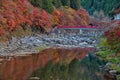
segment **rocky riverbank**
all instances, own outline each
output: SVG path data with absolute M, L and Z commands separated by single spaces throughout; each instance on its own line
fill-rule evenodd
M 25 36 L 18 39 L 14 37 L 11 37 L 13 38 L 6 43 L 8 44 L 0 43 L 0 55 L 2 56 L 13 55 L 19 53 L 17 54 L 22 54 L 35 53 L 39 52 L 39 50 L 46 48 L 53 47 L 68 48 L 75 47 L 86 48 L 84 47 L 94 48 L 98 42 L 96 38 L 96 37 L 85 35 L 73 35 L 75 34 L 71 35 L 61 35 L 63 34 L 57 35 L 51 35 L 53 34 L 49 35 L 44 34 L 40 35 Z

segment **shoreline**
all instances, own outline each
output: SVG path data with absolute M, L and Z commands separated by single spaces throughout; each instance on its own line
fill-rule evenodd
M 2 43 L 0 43 L 0 56 L 4 55 L 8 56 L 6 55 L 21 53 L 35 52 L 35 53 L 47 48 L 78 48 L 76 47 L 81 48 L 95 48 L 96 44 L 97 44 L 97 40 L 93 37 L 85 37 L 78 35 L 46 35 L 45 34 L 41 35 L 27 36 L 17 39 L 14 36 L 13 39 L 9 42 L 11 42 L 8 47 L 7 45 L 6 45 Z

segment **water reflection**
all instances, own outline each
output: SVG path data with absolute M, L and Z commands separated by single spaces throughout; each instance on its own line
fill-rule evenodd
M 102 65 L 102 62 L 95 57 L 89 54 L 89 55 L 84 58 L 85 59 L 79 60 L 75 59 L 69 64 L 62 64 L 62 62 L 56 63 L 58 64 L 52 64 L 51 62 L 47 62 L 49 63 L 43 68 L 40 68 L 36 71 L 32 73 L 32 75 L 27 79 L 30 80 L 103 80 L 102 73 L 99 69 L 99 65 Z

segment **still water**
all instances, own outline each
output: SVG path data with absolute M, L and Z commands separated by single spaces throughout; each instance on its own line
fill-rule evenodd
M 99 66 L 103 64 L 103 62 L 102 62 L 97 58 L 94 56 L 90 54 L 89 55 L 84 58 L 85 59 L 80 60 L 74 59 L 73 62 L 72 60 L 70 64 L 63 64 L 62 62 L 56 63 L 58 64 L 53 64 L 50 62 L 48 62 L 46 66 L 44 68 L 40 68 L 33 72 L 31 76 L 29 76 L 28 80 L 103 80 L 103 73 L 99 68 Z

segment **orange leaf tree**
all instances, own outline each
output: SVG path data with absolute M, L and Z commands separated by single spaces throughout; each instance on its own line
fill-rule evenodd
M 37 8 L 33 7 L 28 0 L 0 0 L 0 32 L 1 30 L 0 34 L 4 34 L 8 33 L 8 34 L 12 32 L 13 31 L 15 31 L 21 29 L 25 29 L 25 27 L 27 27 L 31 26 L 44 28 L 46 30 L 50 28 L 52 24 L 50 18 L 49 19 L 49 14 L 45 13 L 47 12 L 43 10 L 42 11 Z

